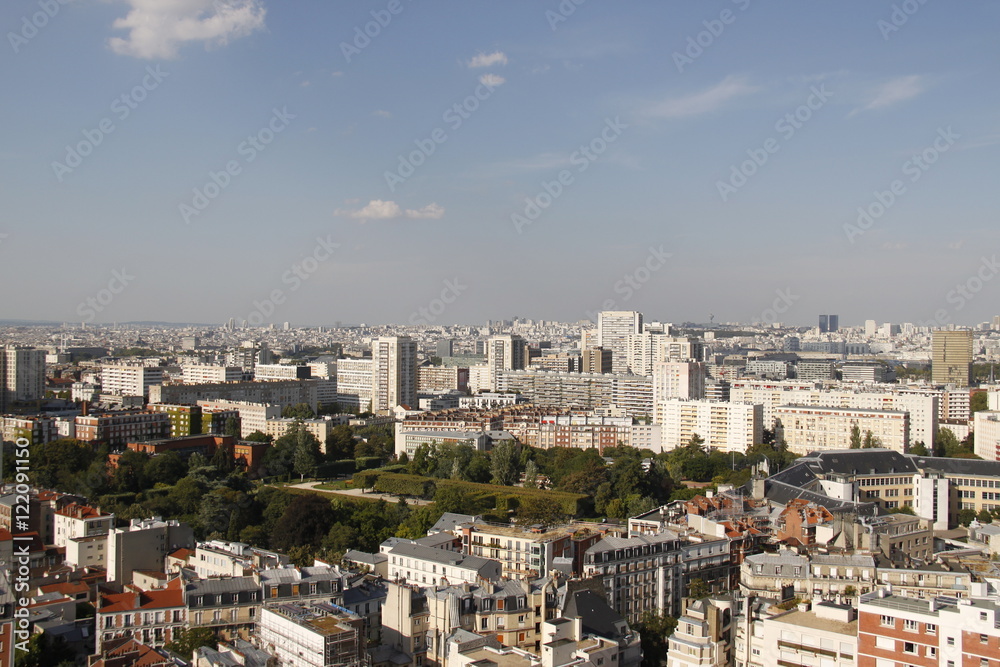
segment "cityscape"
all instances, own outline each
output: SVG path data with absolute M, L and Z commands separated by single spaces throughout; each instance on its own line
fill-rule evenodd
M 423 3 L 406 0 L 277 3 L 273 0 L 11 0 L 0 9 L 7 44 L 0 63 L 10 103 L 0 109 L 7 135 L 0 153 L 0 278 L 0 667 L 1000 667 L 1000 309 L 997 300 L 996 166 L 1000 6 L 981 0 L 954 6 L 922 0 L 845 0 L 834 5 L 733 0 L 696 3 L 576 0 Z

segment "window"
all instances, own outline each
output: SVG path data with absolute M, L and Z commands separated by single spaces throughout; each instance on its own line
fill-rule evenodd
M 989 640 L 989 637 L 985 634 L 980 634 L 979 639 L 981 644 L 988 644 Z
M 927 623 L 929 624 L 925 624 L 925 630 L 926 634 L 931 635 L 936 635 L 937 626 L 935 624 L 931 624 Z
M 884 615 L 880 615 L 880 625 L 887 627 L 894 627 L 895 623 L 894 617 Z
M 911 642 L 903 642 L 903 652 L 912 655 L 916 655 L 917 651 L 915 643 Z
M 913 620 L 905 619 L 904 622 L 904 630 L 912 632 L 918 632 L 918 622 Z
M 947 638 L 946 642 L 948 646 L 955 646 L 955 638 L 953 637 L 947 637 Z
M 980 667 L 989 667 L 989 660 L 986 658 L 981 658 L 980 661 Z

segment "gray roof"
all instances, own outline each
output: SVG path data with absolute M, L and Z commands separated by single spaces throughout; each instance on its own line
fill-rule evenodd
M 425 546 L 413 543 L 400 543 L 391 549 L 389 553 L 393 555 L 397 555 L 475 571 L 480 573 L 484 570 L 494 565 L 499 565 L 498 561 L 487 559 L 472 555 L 467 555 L 455 552 Z
M 370 553 L 351 549 L 344 554 L 344 560 L 371 565 L 373 566 L 388 561 L 388 557 L 382 553 Z
M 285 568 L 276 568 L 265 570 L 260 573 L 261 582 L 269 584 L 294 583 L 305 581 L 330 580 L 342 579 L 343 574 L 337 569 L 332 567 L 320 566 L 319 567 Z
M 428 531 L 429 535 L 445 531 L 454 532 L 458 529 L 458 527 L 464 524 L 472 523 L 480 519 L 481 517 L 471 515 L 446 512 L 441 517 Z
M 919 472 L 911 457 L 894 450 L 883 448 L 842 450 L 813 452 L 797 461 L 805 464 L 818 473 L 836 473 L 848 475 L 899 474 Z
M 623 538 L 611 536 L 606 536 L 588 549 L 585 553 L 588 554 L 601 553 L 620 549 L 640 547 L 655 544 L 675 541 L 679 538 L 678 534 L 668 530 L 664 530 L 654 535 L 643 535 L 627 538 Z
M 449 533 L 442 532 L 420 538 L 414 541 L 417 544 L 434 548 L 440 548 L 445 545 L 452 543 L 456 538 L 455 536 Z
M 185 589 L 186 594 L 192 595 L 235 593 L 250 591 L 259 591 L 261 587 L 252 576 L 239 577 L 211 578 L 194 581 L 186 584 Z
M 950 474 L 960 474 L 964 475 L 1000 477 L 1000 462 L 974 459 L 967 459 L 908 455 L 907 458 L 911 460 L 916 467 L 925 470 L 930 470 Z

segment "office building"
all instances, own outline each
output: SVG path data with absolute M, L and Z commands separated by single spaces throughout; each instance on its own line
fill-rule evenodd
M 973 335 L 971 331 L 951 331 L 937 330 L 932 333 L 932 380 L 933 384 L 967 386 L 972 384 L 973 342 Z
M 521 370 L 527 367 L 528 350 L 526 342 L 522 337 L 514 335 L 492 336 L 487 342 L 487 366 L 489 370 L 489 381 L 491 389 L 496 389 L 498 376 L 502 371 Z

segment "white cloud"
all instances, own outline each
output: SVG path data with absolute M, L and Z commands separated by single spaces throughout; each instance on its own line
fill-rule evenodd
M 496 74 L 489 73 L 481 76 L 479 78 L 480 83 L 491 88 L 497 87 L 505 83 L 506 79 Z
M 432 203 L 420 209 L 408 209 L 404 212 L 407 218 L 420 219 L 440 219 L 445 212 L 443 207 L 435 203 Z
M 509 62 L 507 57 L 502 51 L 496 51 L 489 54 L 480 53 L 473 57 L 467 64 L 469 68 L 475 68 L 490 67 L 496 65 L 505 65 Z
M 671 119 L 695 116 L 716 111 L 730 101 L 735 98 L 755 92 L 760 89 L 750 84 L 742 77 L 729 76 L 718 84 L 702 91 L 688 95 L 665 100 L 649 105 L 644 111 L 645 115 L 658 118 Z
M 891 80 L 880 86 L 872 100 L 863 109 L 872 110 L 888 107 L 915 97 L 921 94 L 926 90 L 921 75 L 911 75 Z
M 377 110 L 373 112 L 373 115 L 383 118 L 388 119 L 392 117 L 392 113 L 386 110 Z
M 389 220 L 403 217 L 413 219 L 440 219 L 446 210 L 435 202 L 419 209 L 402 209 L 395 201 L 372 200 L 365 206 L 357 210 L 343 209 L 336 209 L 335 215 L 364 221 L 379 220 Z
M 180 45 L 189 42 L 201 42 L 207 45 L 223 45 L 233 39 L 245 36 L 264 28 L 266 11 L 260 0 L 126 0 L 131 8 L 127 15 L 114 21 L 113 28 L 128 31 L 128 37 L 112 37 L 108 43 L 114 53 L 146 59 L 167 59 L 176 57 Z

